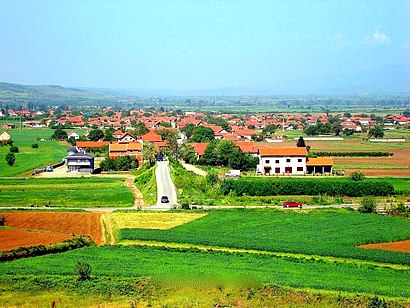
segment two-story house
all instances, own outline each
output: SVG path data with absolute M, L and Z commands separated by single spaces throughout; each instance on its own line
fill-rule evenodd
M 307 152 L 306 147 L 300 147 L 298 148 L 259 148 L 259 163 L 257 166 L 257 173 L 261 174 L 272 175 L 302 175 L 306 174 Z

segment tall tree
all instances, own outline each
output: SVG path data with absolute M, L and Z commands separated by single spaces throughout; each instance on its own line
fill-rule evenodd
M 155 163 L 157 154 L 158 154 L 158 149 L 153 143 L 149 142 L 144 142 L 143 145 L 143 149 L 142 151 L 144 163 L 149 163 L 152 167 Z
M 211 128 L 202 126 L 197 126 L 196 128 L 195 126 L 194 132 L 192 137 L 192 141 L 195 142 L 209 142 L 215 139 L 214 135 L 214 131 Z
M 104 138 L 104 136 L 105 136 L 103 131 L 99 129 L 94 129 L 90 131 L 87 137 L 89 141 L 99 141 L 99 140 Z
M 383 127 L 380 124 L 369 130 L 368 135 L 370 137 L 378 138 L 382 138 L 384 135 Z
M 297 145 L 295 146 L 300 147 L 306 147 L 306 145 L 303 137 L 301 136 L 300 136 L 297 142 Z

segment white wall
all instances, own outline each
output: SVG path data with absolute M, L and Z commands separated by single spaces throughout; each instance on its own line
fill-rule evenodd
M 257 171 L 265 175 L 265 167 L 271 167 L 269 174 L 274 175 L 276 174 L 279 175 L 287 174 L 286 168 L 291 166 L 292 170 L 289 174 L 298 175 L 304 175 L 306 172 L 306 156 L 264 156 L 259 158 L 259 164 L 257 167 Z M 275 172 L 278 170 L 275 168 L 279 168 L 279 173 Z M 302 170 L 298 171 L 298 166 Z

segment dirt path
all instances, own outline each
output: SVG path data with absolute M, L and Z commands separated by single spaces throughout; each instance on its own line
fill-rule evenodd
M 143 196 L 140 190 L 134 185 L 134 181 L 135 177 L 131 176 L 128 176 L 124 183 L 124 186 L 128 187 L 131 191 L 134 196 L 134 201 L 133 208 L 136 208 L 141 209 L 144 205 Z
M 207 174 L 207 172 L 196 167 L 196 166 L 189 164 L 185 163 L 181 161 L 182 164 L 185 169 L 194 173 L 201 176 L 206 176 Z
M 112 222 L 111 217 L 111 213 L 105 213 L 101 215 L 102 235 L 102 240 L 103 244 L 107 244 L 114 245 L 115 243 L 115 235 L 114 237 Z M 108 233 L 108 239 L 107 236 L 106 236 Z

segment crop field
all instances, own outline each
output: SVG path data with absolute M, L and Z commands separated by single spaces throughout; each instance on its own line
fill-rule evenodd
M 239 248 L 280 252 L 297 253 L 358 259 L 400 264 L 410 264 L 409 255 L 405 253 L 363 249 L 355 247 L 362 244 L 387 242 L 410 239 L 410 222 L 406 219 L 387 217 L 375 215 L 364 215 L 356 212 L 346 211 L 306 211 L 298 212 L 260 209 L 262 210 L 244 210 L 212 211 L 206 216 L 181 226 L 168 230 L 126 229 L 120 230 L 119 235 L 120 240 L 141 240 L 197 244 L 211 246 Z
M 402 241 L 392 242 L 371 244 L 361 245 L 360 248 L 371 249 L 378 249 L 383 250 L 396 251 L 410 253 L 410 240 L 404 240 Z
M 8 250 L 8 247 L 18 240 L 19 246 L 14 248 L 38 245 L 46 243 L 49 244 L 49 239 L 55 243 L 60 242 L 73 236 L 87 235 L 91 235 L 93 239 L 98 245 L 103 244 L 102 240 L 101 213 L 77 212 L 5 212 L 0 214 L 5 218 L 5 225 L 12 230 L 0 229 L 0 237 L 4 237 L 4 241 L 0 241 L 0 250 Z M 10 235 L 10 231 L 16 231 Z M 30 231 L 42 231 L 40 232 L 28 232 Z M 9 234 L 5 239 L 5 234 Z
M 134 198 L 129 188 L 123 185 L 125 179 L 117 178 L 70 178 L 52 179 L 22 178 L 20 179 L 0 179 L 0 206 L 22 206 L 31 207 L 44 206 L 59 207 L 82 208 L 115 207 L 132 207 Z
M 42 245 L 46 245 L 58 243 L 73 238 L 71 234 L 51 232 L 39 231 L 13 230 L 0 228 L 0 251 L 6 251 L 16 249 L 20 247 L 26 247 Z
M 104 246 L 79 249 L 56 255 L 49 255 L 33 258 L 22 259 L 0 264 L 0 270 L 3 275 L 36 275 L 34 274 L 69 276 L 75 274 L 74 270 L 77 260 L 86 261 L 92 267 L 94 276 L 99 277 L 156 277 L 158 281 L 170 284 L 183 284 L 198 285 L 202 283 L 227 284 L 242 286 L 252 286 L 271 283 L 298 288 L 329 290 L 374 294 L 396 297 L 406 298 L 410 297 L 410 290 L 408 286 L 410 275 L 409 270 L 397 270 L 371 266 L 326 262 L 267 256 L 243 253 L 201 252 L 194 249 L 167 249 L 158 247 L 120 246 Z
M 50 138 L 53 133 L 53 129 L 29 129 L 25 128 L 21 131 L 17 129 L 8 130 L 14 143 L 13 145 L 19 147 L 19 153 L 15 153 L 16 159 L 15 165 L 11 166 L 7 165 L 5 161 L 5 156 L 9 151 L 10 147 L 6 146 L 0 147 L 0 177 L 6 177 L 20 175 L 30 175 L 34 169 L 59 162 L 66 156 L 66 151 L 68 147 L 57 141 L 42 141 L 36 140 L 43 138 L 45 139 Z M 39 146 L 38 148 L 32 148 L 31 145 L 36 142 Z
M 207 215 L 204 213 L 149 213 L 146 212 L 142 213 L 115 213 L 111 214 L 111 217 L 114 229 L 136 228 L 141 229 L 157 229 L 164 230 L 173 228 L 184 224 L 200 218 Z

